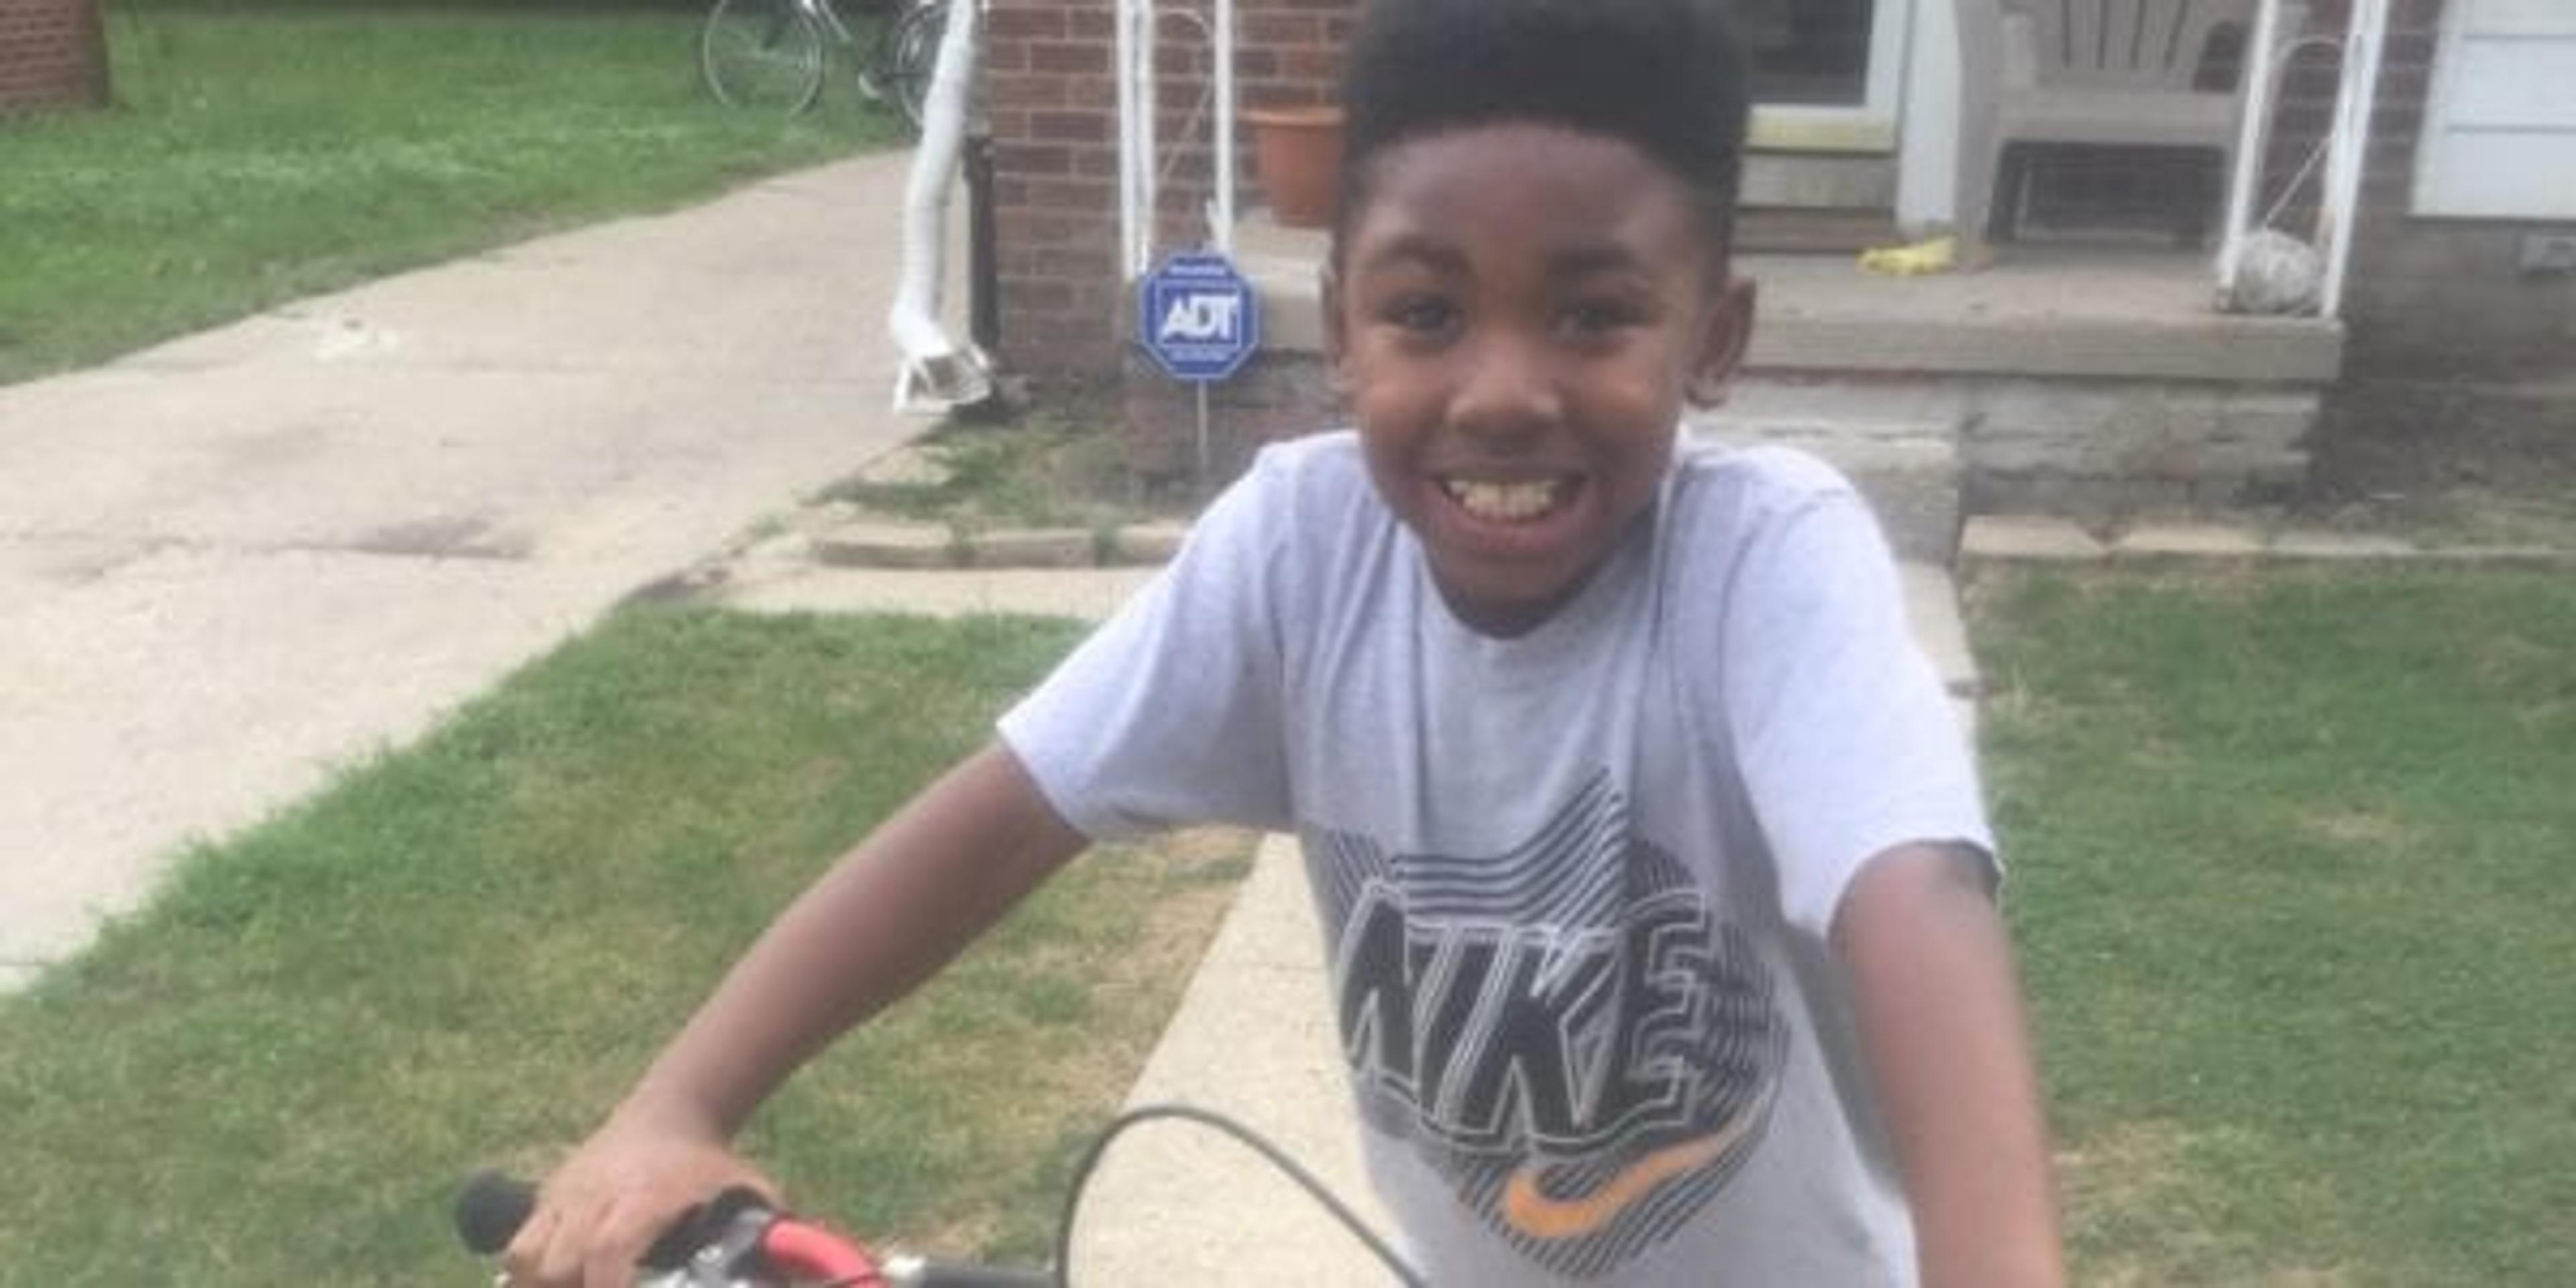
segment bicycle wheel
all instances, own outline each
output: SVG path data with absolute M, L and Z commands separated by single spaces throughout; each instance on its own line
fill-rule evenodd
M 730 106 L 793 115 L 812 105 L 822 88 L 825 64 L 824 34 L 818 19 L 798 0 L 716 0 L 702 30 L 700 48 L 703 77 L 716 99 Z
M 894 102 L 917 131 L 921 125 L 923 105 L 930 86 L 947 20 L 947 6 L 939 0 L 914 5 L 889 24 L 879 47 L 876 74 L 877 86 Z

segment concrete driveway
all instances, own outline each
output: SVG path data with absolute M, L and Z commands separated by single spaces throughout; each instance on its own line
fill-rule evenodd
M 893 287 L 905 155 L 890 153 L 778 178 L 684 212 L 595 226 L 293 305 L 80 373 L 0 389 L 0 782 L 0 990 L 88 941 L 102 916 L 133 907 L 177 846 L 251 822 L 375 750 L 400 742 L 619 601 L 925 427 L 887 409 L 895 365 L 882 321 Z

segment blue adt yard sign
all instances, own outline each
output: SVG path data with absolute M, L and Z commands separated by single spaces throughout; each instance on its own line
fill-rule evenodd
M 1224 380 L 1237 372 L 1260 346 L 1259 303 L 1251 285 L 1224 256 L 1208 252 L 1187 252 L 1176 255 L 1140 283 L 1139 337 L 1147 350 L 1174 379 L 1201 384 Z

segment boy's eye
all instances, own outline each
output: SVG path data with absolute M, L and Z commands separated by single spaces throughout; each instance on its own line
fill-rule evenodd
M 1558 324 L 1560 330 L 1577 337 L 1598 336 L 1637 324 L 1643 317 L 1643 311 L 1623 301 L 1605 301 L 1582 302 L 1570 306 L 1559 313 Z
M 1382 314 L 1386 321 L 1407 332 L 1423 335 L 1435 335 L 1447 332 L 1457 322 L 1458 310 L 1450 301 L 1437 297 L 1405 297 L 1391 302 Z

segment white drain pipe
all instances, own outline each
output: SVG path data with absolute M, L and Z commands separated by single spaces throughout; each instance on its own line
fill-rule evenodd
M 893 401 L 898 410 L 936 413 L 986 400 L 992 393 L 989 358 L 970 343 L 962 347 L 953 342 L 940 319 L 949 205 L 969 120 L 976 71 L 981 0 L 951 0 L 924 106 L 922 135 L 914 155 L 906 187 L 901 270 L 887 325 L 902 357 Z
M 2248 251 L 2288 195 L 2270 212 L 2256 211 L 2260 180 L 2267 163 L 2268 130 L 2279 79 L 2286 73 L 2289 57 L 2304 45 L 2319 44 L 2339 50 L 2337 101 L 2326 138 L 2320 146 L 2327 162 L 2316 222 L 2303 261 L 2313 264 L 2317 315 L 2330 320 L 2339 317 L 2360 209 L 2360 193 L 2383 67 L 2389 0 L 2353 0 L 2346 12 L 2346 29 L 2340 40 L 2318 36 L 2283 39 L 2292 12 L 2304 18 L 2306 6 L 2261 0 L 2246 60 L 2248 87 L 2228 205 L 2227 224 L 2217 266 L 2221 307 L 2240 296 L 2246 285 Z M 2313 155 L 2290 183 L 2294 192 L 2316 159 Z

